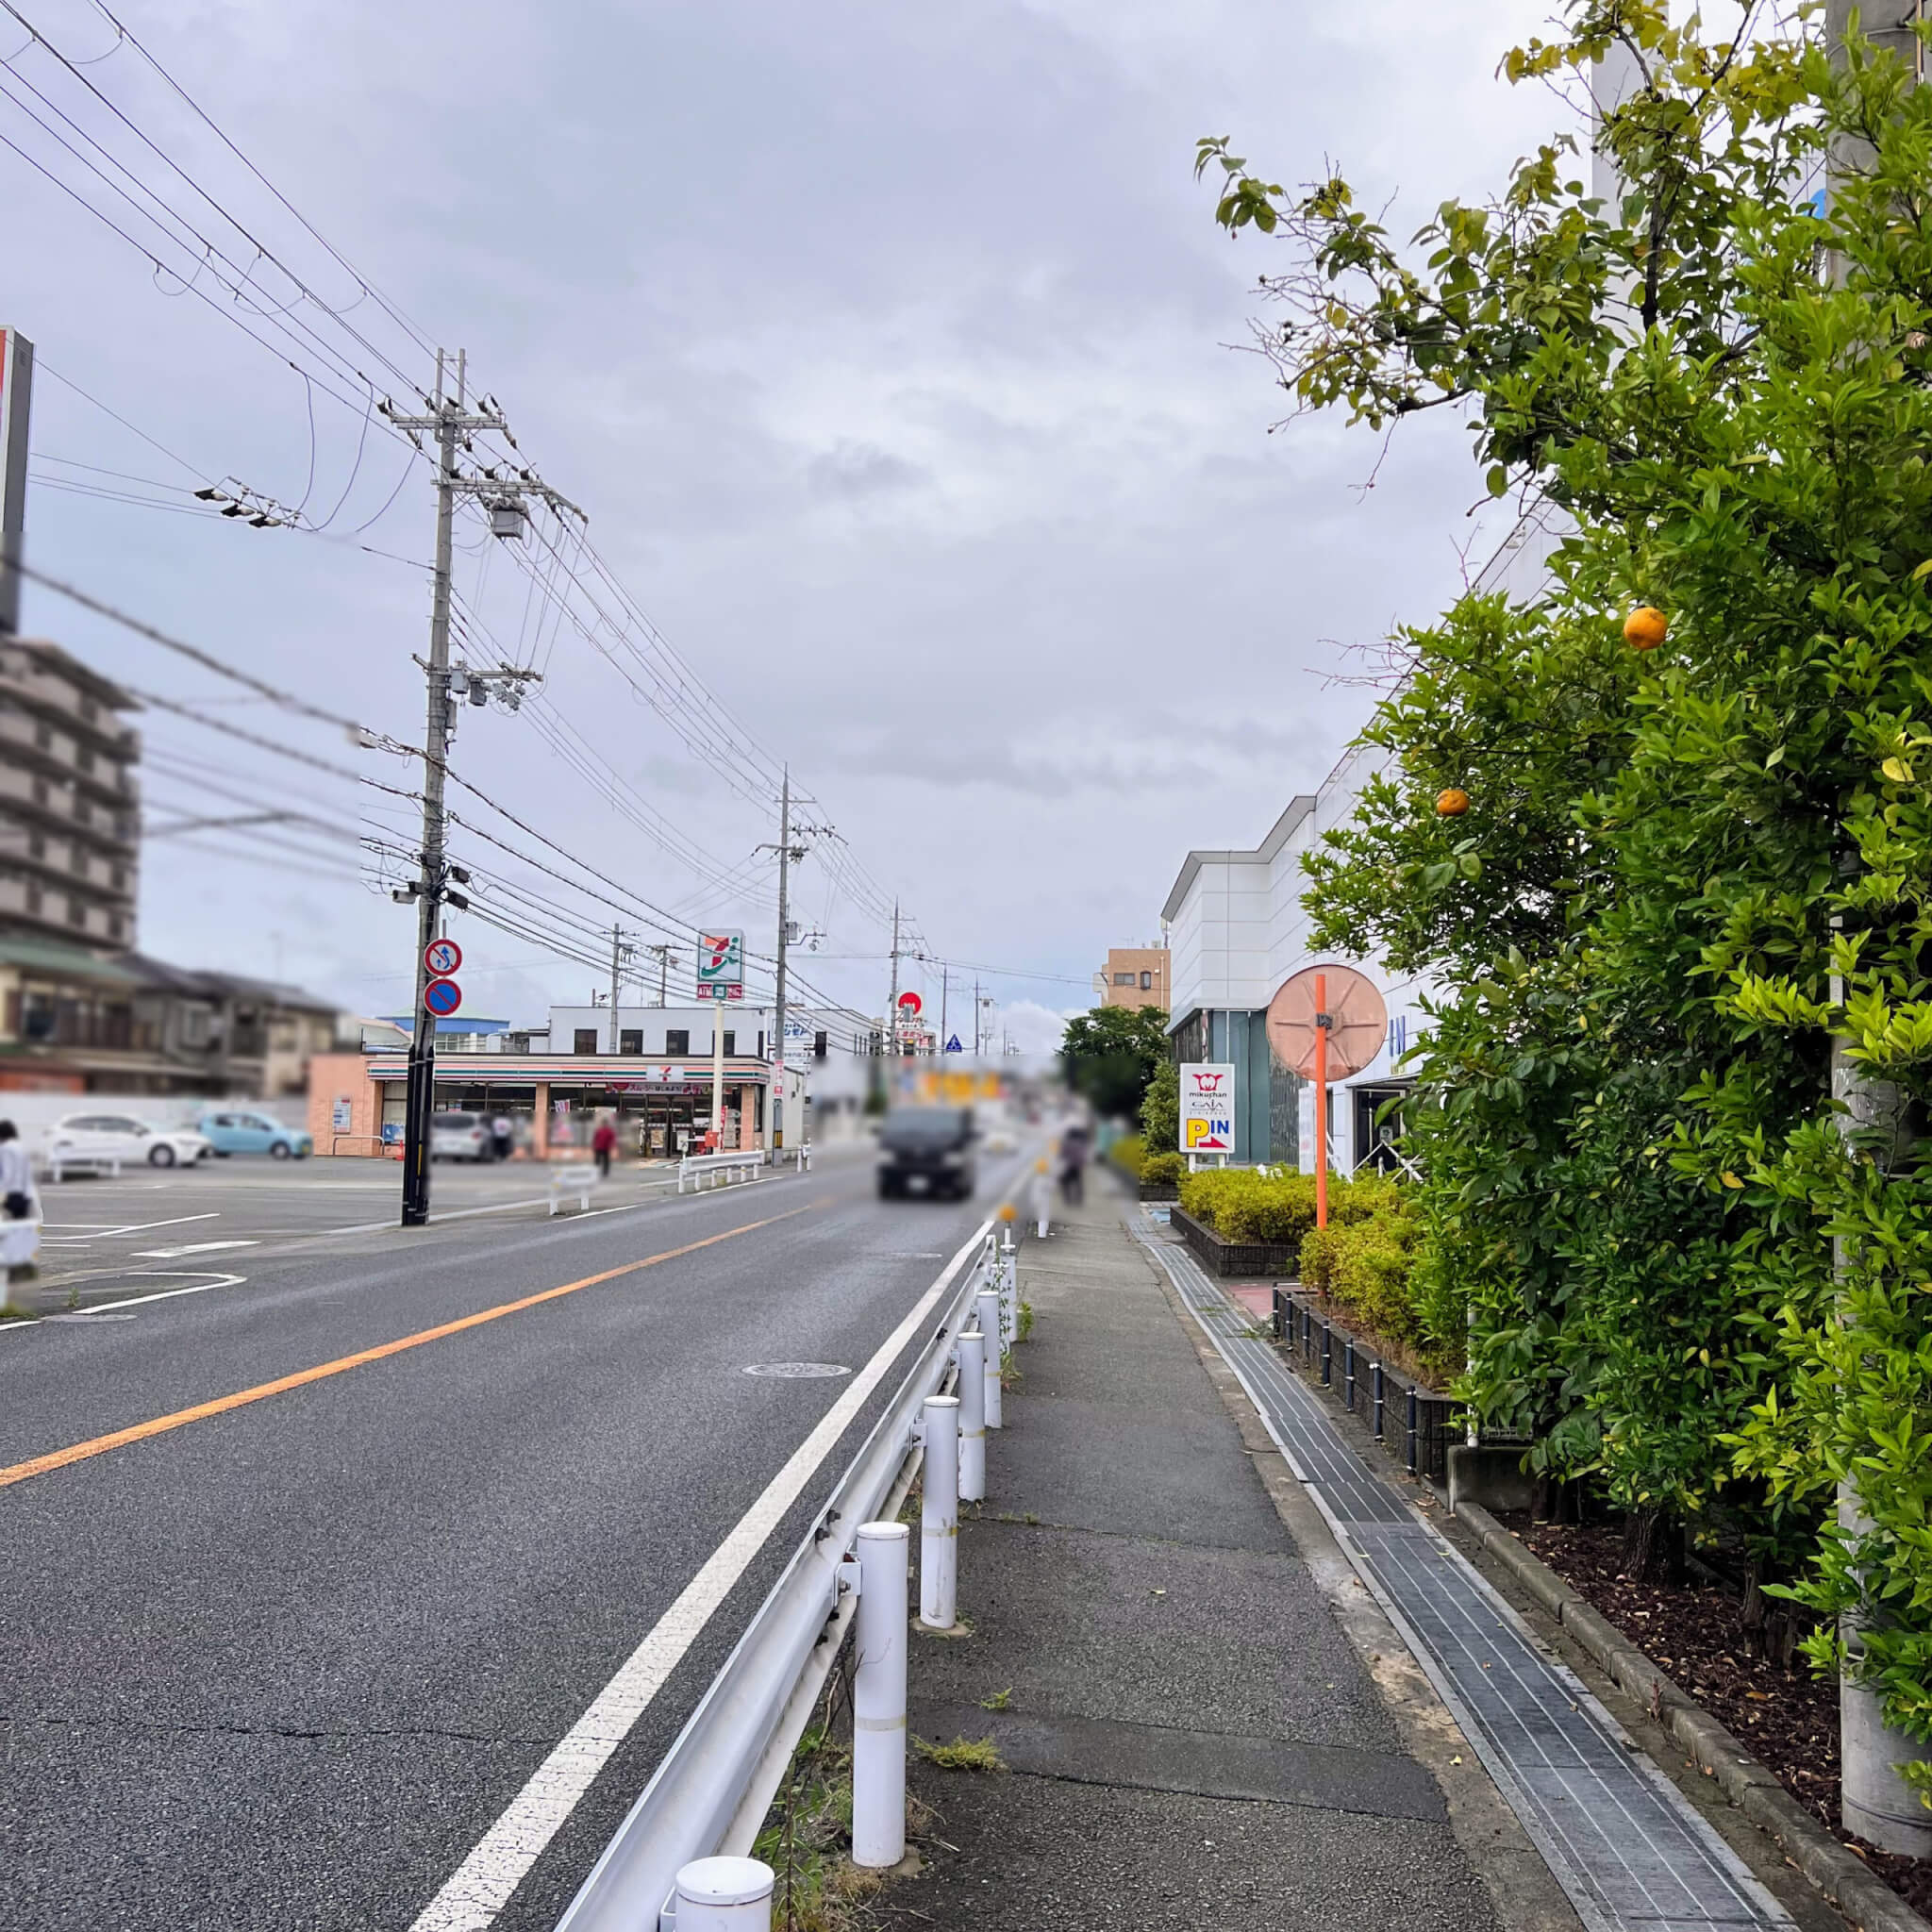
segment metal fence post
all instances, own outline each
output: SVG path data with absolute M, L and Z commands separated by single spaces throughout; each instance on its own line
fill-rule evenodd
M 978 1291 L 975 1302 L 979 1326 L 983 1337 L 984 1424 L 989 1430 L 1003 1427 L 1002 1338 L 1003 1325 L 997 1293 L 989 1289 Z
M 1377 1357 L 1372 1365 L 1372 1381 L 1374 1440 L 1379 1442 L 1384 1439 L 1385 1401 L 1385 1375 L 1383 1362 Z
M 959 1398 L 934 1394 L 924 1403 L 924 1432 L 922 1508 L 921 1622 L 930 1628 L 951 1629 L 957 1621 L 958 1533 L 959 1469 Z
M 1325 1388 L 1332 1386 L 1333 1334 L 1331 1326 L 1325 1322 L 1322 1325 L 1321 1385 Z
M 1000 1251 L 998 1278 L 1002 1307 L 1004 1344 L 1008 1348 L 1017 1341 L 1018 1306 L 1017 1282 L 1017 1254 L 1012 1236 L 1013 1208 L 1009 1202 L 1001 1208 L 1004 1224 L 1003 1240 Z
M 1417 1473 L 1418 1429 L 1418 1397 L 1415 1386 L 1411 1385 L 1407 1391 L 1407 1473 L 1412 1476 Z
M 1356 1348 L 1355 1338 L 1351 1335 L 1346 1338 L 1344 1345 L 1344 1375 L 1345 1406 L 1350 1414 L 1356 1411 L 1357 1381 Z
M 976 1325 L 962 1329 L 958 1339 L 958 1396 L 959 1403 L 958 1499 L 962 1502 L 982 1502 L 986 1494 L 985 1433 L 985 1339 Z
M 770 1932 L 774 1876 L 772 1868 L 754 1858 L 738 1857 L 711 1857 L 690 1862 L 678 1871 L 675 1883 L 677 1932 Z
M 905 1857 L 908 1648 L 908 1525 L 895 1522 L 860 1524 L 855 1538 L 860 1582 L 855 1638 L 856 1668 L 853 1686 L 853 1860 L 858 1866 L 876 1869 L 896 1865 Z

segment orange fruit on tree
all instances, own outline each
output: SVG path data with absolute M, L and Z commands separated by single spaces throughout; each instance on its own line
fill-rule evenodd
M 1457 787 L 1443 790 L 1439 795 L 1436 806 L 1438 815 L 1445 817 L 1454 817 L 1462 815 L 1468 811 L 1471 801 L 1468 792 Z
M 1668 630 L 1668 620 L 1662 611 L 1646 604 L 1631 611 L 1624 621 L 1624 635 L 1626 643 L 1636 650 L 1645 652 L 1657 648 L 1665 640 Z

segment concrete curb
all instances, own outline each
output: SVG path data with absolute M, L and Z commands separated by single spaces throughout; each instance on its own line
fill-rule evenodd
M 1481 1506 L 1464 1500 L 1455 1513 L 1478 1538 L 1483 1548 L 1569 1633 L 1622 1690 L 1644 1705 L 1666 1731 L 1742 1813 L 1775 1841 L 1797 1870 L 1860 1932 L 1932 1932 L 1932 1927 L 1786 1791 L 1777 1778 L 1725 1728 Z

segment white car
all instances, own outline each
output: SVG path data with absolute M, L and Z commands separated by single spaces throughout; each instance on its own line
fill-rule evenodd
M 454 1159 L 485 1162 L 494 1158 L 494 1141 L 489 1121 L 480 1114 L 459 1111 L 445 1111 L 431 1115 L 430 1159 Z
M 211 1157 L 212 1144 L 204 1135 L 190 1129 L 165 1129 L 126 1115 L 76 1113 L 63 1117 L 50 1130 L 45 1151 L 48 1167 L 106 1165 L 117 1161 L 125 1166 L 144 1163 L 159 1168 L 197 1164 Z

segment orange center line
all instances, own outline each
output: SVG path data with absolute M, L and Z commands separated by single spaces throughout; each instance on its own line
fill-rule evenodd
M 603 1283 L 675 1259 L 811 1210 L 802 1207 L 558 1286 L 235 1392 L 101 1435 L 0 1469 L 0 1489 L 101 1455 L 353 1370 Z

